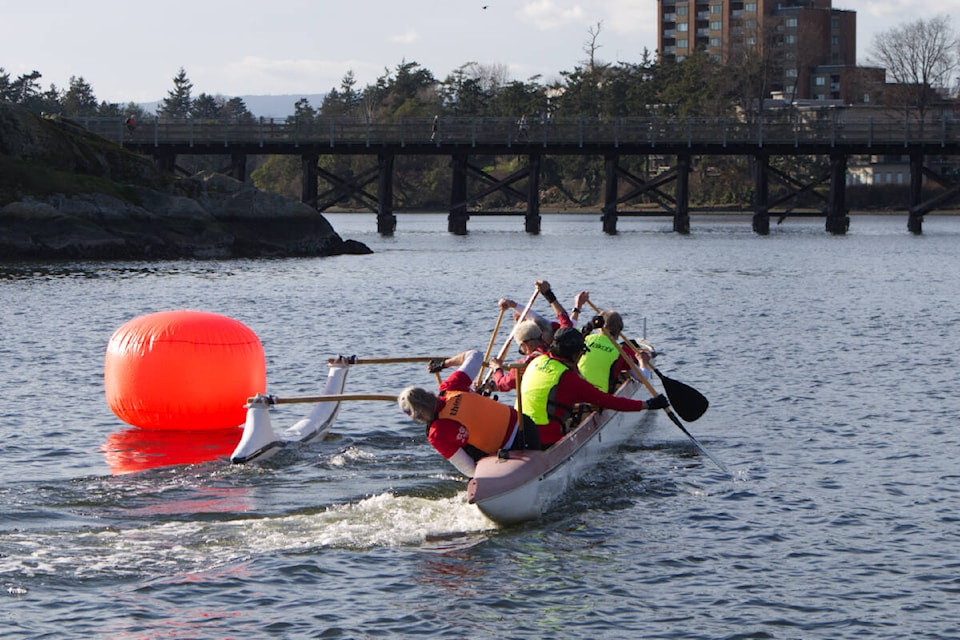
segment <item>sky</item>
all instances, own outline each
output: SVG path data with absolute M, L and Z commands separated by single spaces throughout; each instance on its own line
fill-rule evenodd
M 598 29 L 596 59 L 607 62 L 638 62 L 644 50 L 657 51 L 657 0 L 269 0 L 261 3 L 214 0 L 165 0 L 156 4 L 113 0 L 0 0 L 0 66 L 13 78 L 37 69 L 42 89 L 69 87 L 71 76 L 85 79 L 99 100 L 119 103 L 160 101 L 173 87 L 173 78 L 182 66 L 193 85 L 193 97 L 202 93 L 222 96 L 321 94 L 339 86 L 346 72 L 352 71 L 360 89 L 405 62 L 416 62 L 441 79 L 469 62 L 506 69 L 510 80 L 527 81 L 539 74 L 538 83 L 548 83 L 585 60 L 587 44 Z M 960 0 L 833 0 L 833 8 L 857 11 L 857 62 L 865 65 L 875 35 L 923 17 L 948 15 L 955 30 L 960 32 Z

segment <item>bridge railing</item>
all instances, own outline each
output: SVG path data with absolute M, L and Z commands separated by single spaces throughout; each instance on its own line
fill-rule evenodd
M 771 115 L 749 122 L 732 118 L 694 118 L 628 117 L 612 119 L 569 118 L 529 119 L 522 125 L 514 118 L 456 117 L 425 118 L 374 119 L 322 117 L 310 120 L 257 118 L 242 120 L 171 119 L 158 116 L 133 124 L 118 118 L 90 118 L 79 121 L 89 130 L 117 143 L 146 146 L 178 145 L 229 148 L 236 145 L 276 146 L 305 145 L 341 147 L 396 145 L 442 145 L 485 146 L 541 145 L 545 147 L 593 146 L 711 144 L 715 145 L 746 144 L 761 146 L 768 144 L 820 145 L 855 144 L 924 144 L 957 147 L 960 143 L 960 122 L 955 121 L 951 112 L 945 111 L 921 121 L 888 112 L 866 116 L 850 111 L 836 111 L 824 119 L 800 114 Z

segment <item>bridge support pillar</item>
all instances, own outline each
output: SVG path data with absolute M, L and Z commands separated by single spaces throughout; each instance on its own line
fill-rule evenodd
M 618 154 L 607 154 L 604 159 L 605 165 L 605 177 L 604 204 L 602 210 L 602 226 L 603 232 L 612 235 L 617 234 L 617 224 L 618 218 L 617 211 L 618 189 Z
M 448 218 L 448 231 L 456 235 L 466 235 L 469 216 L 467 212 L 467 184 L 468 162 L 467 155 L 462 153 L 453 155 L 452 164 L 451 207 Z
M 753 231 L 760 235 L 768 235 L 770 227 L 769 204 L 769 177 L 768 173 L 769 163 L 769 157 L 765 155 L 755 155 L 753 159 L 755 185 L 754 198 L 754 212 L 752 222 Z
M 231 155 L 230 176 L 241 182 L 246 182 L 246 166 L 247 158 L 246 154 L 240 153 L 233 153 Z
M 318 206 L 318 181 L 319 177 L 318 166 L 318 162 L 319 158 L 318 154 L 303 154 L 301 158 L 302 174 L 301 201 L 316 209 Z
M 160 152 L 154 156 L 158 167 L 163 173 L 174 174 L 176 165 L 176 154 L 169 152 Z
M 921 204 L 922 200 L 923 168 L 923 155 L 916 153 L 910 153 L 910 181 L 909 204 L 910 208 L 908 220 L 908 230 L 917 235 L 922 234 L 922 229 L 923 215 L 916 213 L 916 207 Z
M 539 234 L 541 221 L 539 202 L 539 196 L 541 157 L 540 154 L 531 154 L 528 158 L 529 168 L 525 222 L 525 232 L 533 234 Z
M 847 168 L 847 158 L 845 154 L 833 154 L 831 158 L 831 180 L 829 198 L 829 208 L 826 219 L 826 231 L 835 235 L 843 235 L 848 231 L 850 221 L 845 201 L 846 172 Z
M 689 175 L 691 167 L 690 158 L 690 154 L 679 154 L 677 160 L 676 199 L 677 203 L 674 215 L 673 230 L 678 233 L 685 234 L 689 234 L 690 229 L 689 206 Z
M 377 217 L 377 230 L 382 235 L 392 235 L 396 228 L 396 217 L 393 213 L 393 184 L 392 179 L 394 163 L 394 154 L 378 154 L 378 191 L 377 202 L 378 206 Z

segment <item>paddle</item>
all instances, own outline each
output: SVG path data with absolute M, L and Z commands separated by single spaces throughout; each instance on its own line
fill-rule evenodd
M 406 363 L 429 362 L 433 360 L 442 358 L 442 356 L 422 356 L 400 357 L 370 358 L 359 358 L 355 356 L 348 357 L 340 356 L 336 358 L 328 358 L 328 365 L 341 364 L 383 364 Z
M 707 398 L 697 390 L 686 384 L 668 377 L 661 373 L 651 362 L 650 366 L 661 381 L 664 391 L 675 411 L 683 420 L 691 422 L 695 421 L 705 413 L 709 405 Z M 598 315 L 602 312 L 593 302 L 588 300 L 589 304 Z M 621 333 L 621 338 L 630 344 L 638 344 L 625 336 Z M 629 361 L 630 357 L 623 358 Z
M 265 396 L 268 400 L 270 404 L 316 403 L 323 402 L 336 402 L 356 400 L 383 401 L 387 401 L 396 402 L 398 398 L 396 395 L 380 394 L 331 394 L 329 395 L 283 398 L 279 398 L 275 396 Z M 253 398 L 248 398 L 248 403 L 252 403 L 258 398 L 262 399 L 264 396 L 258 396 Z
M 476 379 L 482 379 L 486 368 L 487 368 L 489 358 L 505 312 L 505 308 L 501 308 L 492 334 L 486 351 L 484 356 L 482 365 L 479 373 Z
M 662 408 L 674 424 L 709 458 L 722 470 L 728 475 L 732 476 L 732 474 L 726 466 L 703 446 L 696 437 L 689 432 L 669 407 Z M 624 350 L 617 341 L 618 336 L 613 336 L 605 329 L 600 330 L 608 337 L 620 355 L 627 363 L 642 383 L 653 396 L 657 396 L 657 391 L 642 373 L 637 364 L 626 354 Z
M 532 305 L 540 292 L 539 287 L 535 287 L 535 290 L 520 316 L 515 323 L 497 357 L 498 360 L 502 361 L 510 345 L 516 331 L 517 326 L 524 321 L 532 307 Z M 475 387 L 479 389 L 484 387 L 492 374 L 492 370 L 487 372 L 486 377 L 484 377 L 482 383 Z

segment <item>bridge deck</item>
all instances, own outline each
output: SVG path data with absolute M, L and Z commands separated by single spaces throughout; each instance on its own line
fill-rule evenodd
M 174 153 L 349 154 L 374 154 L 386 151 L 403 154 L 502 153 L 599 154 L 610 153 L 633 154 L 751 154 L 762 153 L 794 155 L 843 153 L 852 154 L 907 154 L 913 152 L 943 155 L 960 155 L 960 125 L 948 111 L 930 118 L 922 125 L 911 118 L 891 114 L 865 117 L 838 110 L 831 119 L 811 120 L 798 117 L 769 116 L 751 123 L 730 119 L 693 119 L 647 118 L 530 120 L 522 131 L 512 118 L 439 117 L 435 132 L 432 118 L 405 118 L 390 120 L 370 120 L 351 118 L 320 118 L 305 124 L 295 119 L 255 119 L 239 122 L 154 118 L 130 128 L 119 118 L 82 120 L 85 128 L 127 147 L 144 151 L 162 148 Z

